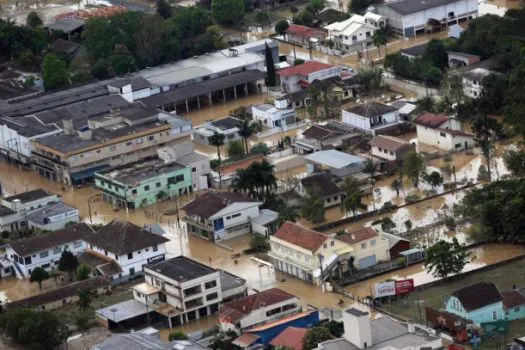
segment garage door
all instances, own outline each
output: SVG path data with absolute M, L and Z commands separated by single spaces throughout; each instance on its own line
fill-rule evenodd
M 376 264 L 376 256 L 374 255 L 373 255 L 360 259 L 359 260 L 359 268 L 362 269 L 372 266 Z

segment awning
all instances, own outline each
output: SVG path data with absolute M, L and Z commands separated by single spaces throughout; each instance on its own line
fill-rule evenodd
M 96 166 L 79 172 L 73 173 L 71 175 L 71 179 L 72 177 L 73 181 L 77 181 L 92 177 L 94 176 L 95 172 L 111 167 L 107 164 L 103 164 L 103 165 Z

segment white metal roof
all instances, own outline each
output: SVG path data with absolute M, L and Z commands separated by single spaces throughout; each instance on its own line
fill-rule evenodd
M 306 159 L 316 163 L 322 164 L 332 168 L 339 169 L 343 168 L 351 164 L 359 163 L 363 163 L 365 161 L 358 157 L 342 152 L 335 150 L 326 150 L 313 153 L 305 157 Z

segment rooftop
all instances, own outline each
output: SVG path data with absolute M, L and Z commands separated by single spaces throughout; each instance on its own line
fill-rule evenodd
M 35 223 L 40 225 L 44 225 L 50 223 L 45 219 L 58 215 L 65 214 L 71 212 L 76 211 L 78 216 L 78 209 L 62 202 L 58 202 L 42 208 L 41 209 L 30 214 L 26 218 L 27 220 Z
M 435 0 L 431 1 L 423 0 L 400 0 L 402 1 L 389 2 L 382 6 L 390 7 L 394 11 L 402 15 L 406 15 L 414 13 L 421 11 L 430 9 L 459 1 L 457 0 Z
M 21 136 L 32 137 L 45 134 L 54 131 L 58 132 L 61 129 L 55 124 L 45 124 L 39 119 L 35 115 L 25 116 L 13 118 L 14 117 L 0 117 L 0 124 L 5 125 L 10 129 L 15 131 Z
M 494 304 L 503 300 L 501 295 L 499 291 L 493 283 L 483 281 L 478 283 L 459 289 L 453 292 L 452 295 L 456 297 L 461 303 L 464 309 L 468 311 L 476 310 L 488 305 Z
M 15 214 L 17 213 L 15 212 L 9 208 L 5 206 L 1 205 L 0 206 L 0 217 L 3 217 Z
M 326 35 L 326 32 L 322 30 L 300 25 L 293 24 L 286 29 L 286 34 L 304 37 L 312 37 L 316 35 Z
M 447 115 L 443 114 L 436 114 L 428 112 L 425 112 L 414 120 L 414 123 L 417 124 L 435 129 L 436 128 L 440 127 L 443 123 L 447 122 L 449 118 Z
M 138 183 L 160 176 L 178 171 L 186 167 L 176 162 L 166 163 L 160 159 L 152 157 L 148 157 L 136 162 L 104 170 L 96 173 L 130 187 L 136 187 Z
M 139 331 L 138 332 L 119 334 L 113 334 L 101 343 L 95 345 L 90 349 L 95 350 L 160 350 L 183 349 L 192 350 L 209 349 L 191 341 L 187 341 L 193 345 L 195 344 L 199 347 L 184 347 L 180 348 L 171 343 L 166 343 L 161 340 L 158 335 L 152 334 L 146 334 Z
M 295 66 L 282 69 L 277 72 L 278 75 L 286 77 L 293 76 L 306 76 L 312 73 L 323 70 L 329 69 L 334 67 L 334 66 L 327 64 L 315 61 L 307 61 L 307 62 Z
M 308 329 L 304 328 L 288 327 L 270 342 L 270 346 L 271 345 L 277 348 L 277 347 L 281 347 L 288 348 L 292 350 L 303 350 L 303 339 Z
M 378 236 L 378 234 L 373 228 L 369 227 L 363 227 L 348 232 L 342 235 L 336 237 L 340 240 L 346 243 L 353 244 L 366 240 L 370 239 L 374 237 Z
M 224 131 L 232 129 L 238 127 L 241 122 L 242 121 L 237 118 L 233 117 L 230 116 L 225 118 L 216 120 L 210 122 L 208 123 L 219 129 Z
M 504 307 L 508 309 L 520 306 L 525 305 L 525 296 L 518 292 L 519 291 L 512 290 L 514 291 L 510 291 L 502 292 L 501 294 L 503 299 L 503 303 Z
M 107 85 L 109 86 L 117 88 L 121 88 L 127 85 L 131 84 L 132 91 L 140 90 L 151 86 L 150 82 L 141 76 L 135 76 L 133 77 L 125 78 L 114 81 Z
M 48 29 L 56 31 L 61 31 L 65 33 L 70 33 L 81 28 L 85 25 L 85 21 L 81 19 L 77 18 L 62 18 L 58 19 L 54 22 L 46 26 Z
M 246 284 L 246 280 L 226 271 L 226 270 L 219 269 L 219 274 L 220 278 L 221 288 L 222 291 L 226 291 L 232 289 L 242 286 Z
M 407 55 L 407 56 L 416 57 L 422 56 L 425 54 L 428 43 L 423 43 L 425 44 L 422 44 L 414 46 L 401 50 L 401 53 Z
M 4 80 L 0 81 L 0 100 L 9 100 L 18 98 L 22 98 L 29 95 L 38 93 L 38 91 L 32 88 L 25 85 L 21 82 L 17 80 L 13 79 Z
M 375 102 L 369 102 L 347 109 L 346 111 L 357 115 L 363 117 L 367 118 L 371 118 L 384 115 L 384 114 L 391 113 L 397 111 L 397 109 L 393 107 L 381 103 Z
M 147 313 L 145 305 L 139 301 L 134 299 L 131 299 L 126 301 L 116 304 L 111 305 L 101 309 L 96 310 L 96 314 L 101 316 L 107 319 L 117 323 L 126 320 L 134 318 L 141 315 L 145 315 Z
M 188 166 L 201 161 L 208 160 L 210 159 L 206 156 L 196 152 L 192 152 L 192 153 L 187 154 L 177 158 L 176 162 L 185 166 Z
M 153 271 L 178 282 L 181 283 L 193 280 L 217 272 L 215 269 L 189 258 L 183 256 L 179 256 L 147 267 L 147 269 Z
M 24 257 L 40 251 L 46 250 L 63 244 L 73 242 L 79 240 L 84 240 L 94 232 L 90 226 L 84 223 L 76 223 L 78 224 L 71 225 L 59 230 L 45 234 L 33 236 L 28 238 L 25 238 L 10 242 L 9 245 L 20 257 Z
M 391 151 L 396 151 L 402 148 L 407 146 L 411 146 L 411 143 L 399 138 L 391 136 L 385 135 L 378 135 L 373 138 L 369 143 L 369 144 Z
M 342 193 L 342 190 L 337 187 L 333 182 L 330 175 L 325 172 L 321 173 L 315 173 L 301 179 L 301 183 L 305 189 L 310 190 L 316 189 L 321 192 L 318 194 L 325 197 L 337 195 Z
M 310 161 L 327 166 L 331 168 L 340 169 L 352 164 L 361 163 L 365 162 L 360 158 L 340 151 L 334 150 L 326 150 L 322 151 L 319 151 L 308 155 L 304 158 Z
M 167 242 L 169 239 L 163 237 L 149 232 L 138 226 L 126 221 L 114 220 L 101 228 L 95 233 L 85 238 L 86 242 L 100 248 L 117 255 L 122 255 L 126 254 Z
M 213 190 L 209 190 L 201 195 L 200 195 L 180 209 L 184 210 L 189 215 L 195 215 L 204 218 L 209 218 L 223 209 L 234 203 L 255 203 L 255 201 L 241 193 L 237 192 L 218 192 Z
M 57 195 L 40 188 L 38 189 L 32 190 L 30 191 L 15 195 L 4 198 L 3 200 L 10 203 L 14 201 L 15 200 L 19 200 L 22 202 L 20 203 L 25 203 L 42 199 L 48 197 L 52 197 Z
M 286 222 L 274 233 L 273 237 L 280 239 L 291 244 L 295 245 L 312 252 L 315 252 L 330 238 L 319 232 L 303 227 L 291 222 Z
M 62 38 L 58 38 L 58 39 L 54 41 L 52 45 L 53 49 L 57 51 L 62 52 L 69 54 L 72 54 L 82 46 L 72 41 L 63 39 Z

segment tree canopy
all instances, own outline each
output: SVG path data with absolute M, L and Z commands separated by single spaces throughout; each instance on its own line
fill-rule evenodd
M 322 326 L 319 326 L 308 329 L 303 339 L 303 350 L 309 350 L 316 349 L 319 343 L 332 339 L 333 337 L 330 331 L 327 327 Z
M 61 271 L 69 273 L 71 275 L 75 272 L 79 264 L 77 257 L 67 250 L 64 250 L 59 260 L 58 269 Z
M 52 90 L 64 87 L 69 85 L 66 63 L 53 54 L 47 54 L 44 59 L 43 64 L 42 71 L 43 75 L 44 83 L 46 90 Z
M 233 185 L 234 189 L 244 193 L 254 199 L 260 201 L 266 201 L 274 192 L 277 187 L 277 181 L 274 174 L 274 170 L 275 166 L 264 160 L 260 162 L 253 162 L 245 169 L 239 169 L 236 171 L 237 175 Z
M 441 240 L 432 246 L 427 250 L 427 254 L 425 262 L 425 265 L 434 276 L 440 278 L 446 278 L 447 276 L 460 273 L 469 260 L 469 253 L 465 245 L 460 244 L 455 236 L 451 242 Z
M 219 23 L 228 26 L 233 26 L 237 24 L 241 21 L 244 16 L 245 10 L 245 5 L 244 0 L 212 0 L 211 11 L 213 18 Z
M 40 267 L 35 267 L 31 273 L 30 278 L 30 282 L 32 283 L 34 282 L 38 283 L 40 291 L 42 288 L 42 282 L 45 280 L 49 279 L 49 273 L 42 268 Z
M 421 176 L 422 176 L 426 169 L 425 161 L 423 155 L 415 152 L 408 152 L 405 156 L 403 163 L 403 171 L 405 176 L 411 181 L 413 185 L 417 188 L 419 184 Z

